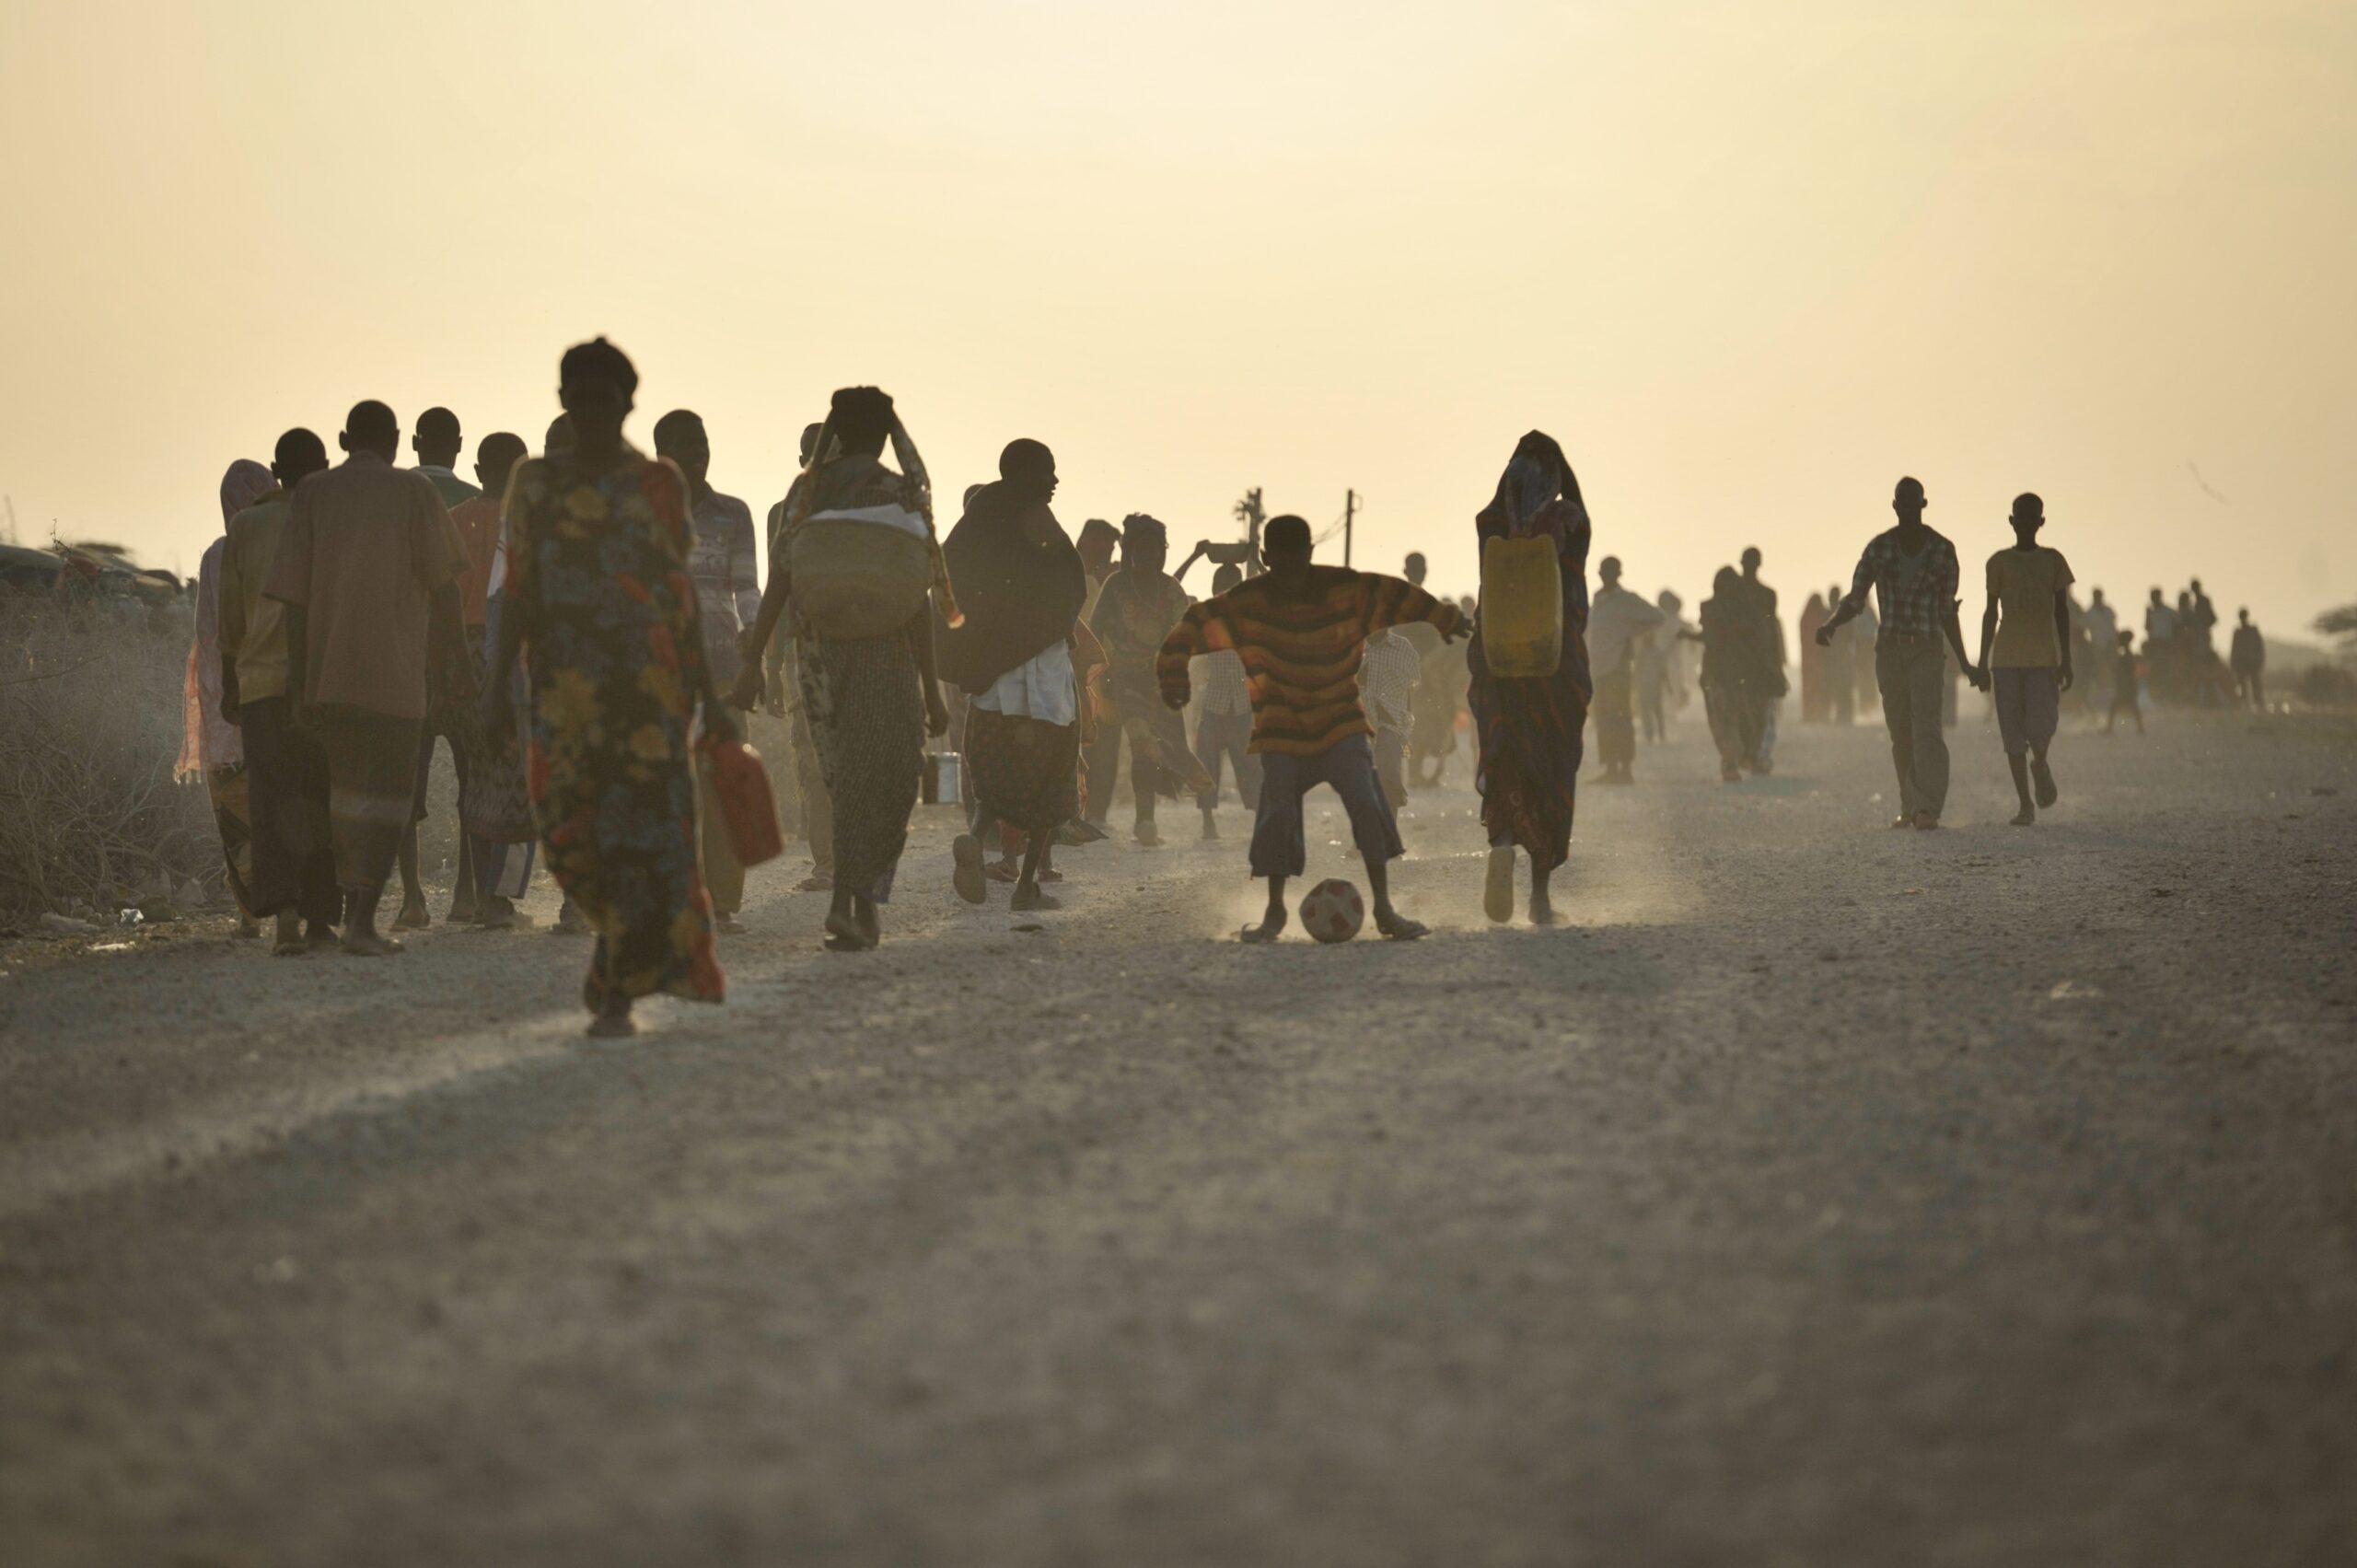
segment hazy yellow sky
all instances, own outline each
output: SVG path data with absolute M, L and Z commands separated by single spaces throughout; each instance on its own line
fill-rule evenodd
M 1232 531 L 1228 508 L 1248 485 L 1322 525 L 1362 492 L 1361 564 L 1425 548 L 1446 585 L 1470 586 L 1470 521 L 1521 430 L 1549 428 L 1582 471 L 1602 552 L 1624 556 L 1635 586 L 1702 593 L 1711 569 L 1758 541 L 1789 604 L 1848 568 L 1901 471 L 1920 475 L 1968 561 L 2001 544 L 2009 496 L 2038 488 L 2082 577 L 2130 600 L 2193 575 L 2283 635 L 2357 587 L 2357 6 L 2098 0 L 1939 4 L 1031 0 L 841 5 L 415 0 L 401 6 L 0 0 L 0 202 L 8 216 L 0 309 L 0 479 L 24 538 L 110 536 L 187 571 L 217 527 L 217 476 L 296 423 L 331 436 L 354 400 L 454 406 L 470 434 L 543 428 L 563 345 L 604 331 L 642 368 L 638 438 L 677 403 L 707 415 L 719 485 L 765 505 L 790 478 L 794 436 L 837 384 L 872 380 L 896 394 L 949 503 L 1018 434 L 1059 452 L 1064 519 L 1151 509 L 1183 540 Z

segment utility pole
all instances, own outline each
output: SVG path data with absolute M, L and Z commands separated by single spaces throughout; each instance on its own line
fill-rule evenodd
M 1233 508 L 1234 517 L 1246 524 L 1251 554 L 1246 566 L 1247 575 L 1257 575 L 1260 570 L 1260 548 L 1261 528 L 1265 519 L 1261 488 L 1254 487 Z
M 1346 505 L 1344 523 L 1345 551 L 1345 568 L 1353 565 L 1353 550 L 1356 500 L 1354 490 L 1346 490 Z

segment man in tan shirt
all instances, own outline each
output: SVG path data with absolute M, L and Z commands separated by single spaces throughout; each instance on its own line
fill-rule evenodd
M 348 459 L 297 485 L 265 594 L 285 605 L 288 683 L 297 723 L 318 735 L 329 761 L 331 835 L 345 905 L 344 950 L 364 957 L 401 950 L 376 931 L 376 909 L 410 819 L 431 675 L 448 680 L 453 698 L 471 704 L 475 682 L 464 661 L 458 580 L 465 565 L 465 551 L 443 503 L 426 475 L 391 467 L 400 442 L 400 424 L 388 406 L 372 401 L 354 405 L 339 439 Z
M 279 438 L 272 469 L 279 488 L 230 519 L 221 567 L 220 646 L 224 714 L 238 725 L 247 754 L 253 839 L 250 896 L 254 915 L 276 917 L 276 953 L 293 957 L 332 943 L 343 903 L 328 830 L 329 783 L 326 759 L 316 739 L 294 727 L 290 716 L 284 608 L 264 593 L 292 508 L 289 495 L 307 477 L 328 468 L 323 444 L 313 432 L 297 427 Z

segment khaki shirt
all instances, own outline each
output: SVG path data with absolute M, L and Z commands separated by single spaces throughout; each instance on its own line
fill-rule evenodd
M 421 473 L 395 469 L 366 451 L 298 484 L 265 593 L 306 610 L 306 703 L 351 707 L 395 718 L 422 720 L 427 714 L 428 607 L 431 594 L 456 580 L 467 563 L 462 542 L 435 486 Z
M 264 593 L 292 505 L 283 493 L 238 513 L 230 521 L 221 564 L 218 634 L 221 648 L 234 658 L 240 702 L 249 703 L 285 695 L 288 660 L 284 606 Z
M 2001 550 L 1990 558 L 1987 569 L 1987 592 L 1990 602 L 1999 608 L 1999 622 L 1989 662 L 1993 668 L 2060 667 L 2062 653 L 2056 637 L 2055 598 L 2075 580 L 2064 557 L 2055 550 L 2040 546 L 2026 551 L 2017 548 Z

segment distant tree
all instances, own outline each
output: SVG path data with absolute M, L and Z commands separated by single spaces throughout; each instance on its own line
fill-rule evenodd
M 2329 610 L 2319 616 L 2314 623 L 2316 630 L 2328 635 L 2342 639 L 2345 647 L 2357 648 L 2357 603 Z

